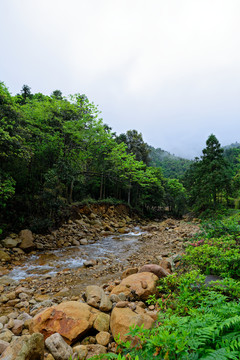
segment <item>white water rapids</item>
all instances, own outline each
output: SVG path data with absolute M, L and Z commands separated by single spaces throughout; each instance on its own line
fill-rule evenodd
M 31 277 L 42 276 L 48 274 L 53 276 L 58 272 L 65 269 L 76 269 L 82 267 L 85 261 L 90 259 L 92 260 L 101 259 L 101 261 L 113 258 L 120 263 L 122 259 L 126 259 L 138 246 L 138 241 L 142 234 L 143 234 L 137 226 L 133 231 L 126 234 L 115 234 L 110 236 L 104 237 L 97 241 L 91 244 L 72 247 L 68 247 L 55 250 L 50 250 L 43 252 L 39 252 L 35 255 L 30 255 L 23 265 L 16 267 L 7 275 L 15 280 L 19 280 Z

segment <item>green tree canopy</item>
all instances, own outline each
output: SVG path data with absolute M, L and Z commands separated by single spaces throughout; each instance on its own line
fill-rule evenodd
M 147 143 L 143 142 L 142 134 L 137 132 L 137 130 L 128 130 L 125 135 L 124 132 L 117 137 L 116 136 L 116 141 L 119 143 L 124 142 L 127 146 L 127 152 L 128 154 L 132 153 L 136 156 L 136 160 L 141 161 L 142 161 L 146 164 L 149 164 L 149 149 Z
M 230 190 L 230 184 L 231 174 L 228 165 L 223 156 L 223 150 L 215 135 L 211 134 L 206 142 L 206 148 L 202 150 L 202 155 L 200 159 L 196 158 L 194 164 L 192 164 L 186 174 L 185 183 L 190 193 L 192 203 L 196 203 L 198 207 L 203 208 L 209 205 L 215 205 L 225 199 L 227 200 Z

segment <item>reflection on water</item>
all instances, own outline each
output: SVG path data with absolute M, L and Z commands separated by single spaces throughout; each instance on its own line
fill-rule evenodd
M 133 232 L 126 234 L 113 235 L 102 238 L 95 243 L 94 244 L 82 245 L 78 247 L 70 247 L 44 252 L 46 253 L 40 252 L 36 255 L 32 255 L 28 258 L 23 266 L 14 268 L 9 274 L 10 277 L 16 280 L 21 280 L 33 276 L 41 276 L 45 274 L 48 274 L 52 276 L 63 269 L 76 269 L 82 267 L 84 262 L 89 259 L 97 259 L 101 258 L 101 260 L 108 259 L 116 256 L 116 261 L 121 262 L 121 259 L 126 258 L 135 250 L 136 250 L 138 238 L 142 235 L 139 228 L 136 227 Z

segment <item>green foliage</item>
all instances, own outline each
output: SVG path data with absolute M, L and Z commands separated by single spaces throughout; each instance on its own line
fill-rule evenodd
M 226 235 L 234 235 L 235 239 L 240 233 L 240 226 L 237 219 L 236 219 L 229 217 L 226 219 L 222 219 L 211 221 L 207 221 L 209 222 L 202 223 L 202 232 L 208 239 L 214 237 L 220 237 Z
M 237 145 L 236 147 L 224 148 L 224 152 L 223 155 L 225 159 L 228 163 L 234 175 L 235 175 L 239 172 L 240 168 L 239 158 L 240 154 L 240 144 L 237 143 L 236 145 Z
M 163 175 L 167 178 L 175 179 L 175 178 L 179 179 L 182 178 L 185 173 L 189 168 L 192 163 L 192 161 L 190 160 L 181 158 L 171 154 L 159 148 L 155 149 L 154 147 L 150 146 L 148 146 L 149 149 L 150 165 L 155 167 L 159 167 L 162 169 Z
M 239 359 L 240 349 L 240 304 L 237 300 L 229 302 L 228 297 L 216 291 L 218 287 L 205 287 L 203 278 L 198 271 L 178 277 L 173 275 L 162 280 L 160 288 L 161 294 L 165 293 L 168 297 L 163 307 L 163 300 L 161 296 L 158 301 L 160 308 L 158 322 L 155 328 L 147 330 L 142 327 L 135 327 L 130 329 L 130 335 L 138 340 L 138 345 L 134 347 L 131 346 L 131 342 L 123 343 L 118 340 L 123 354 L 129 354 L 130 359 L 137 355 L 141 360 L 150 359 L 190 359 Z M 184 310 L 188 306 L 188 311 Z M 115 359 L 115 356 L 109 358 Z
M 40 93 L 32 94 L 29 86 L 24 85 L 20 94 L 12 97 L 3 83 L 0 83 L 0 119 L 1 123 L 0 132 L 0 200 L 4 211 L 0 213 L 0 219 L 6 229 L 8 222 L 12 232 L 15 229 L 11 226 L 26 226 L 35 231 L 44 231 L 44 225 L 49 229 L 59 225 L 68 212 L 69 204 L 80 202 L 88 197 L 97 200 L 113 198 L 143 210 L 150 206 L 164 206 L 164 180 L 160 170 L 146 166 L 148 153 L 147 145 L 143 142 L 142 137 L 136 130 L 128 131 L 126 135 L 126 143 L 116 140 L 116 136 L 107 125 L 103 123 L 97 108 L 85 95 L 71 95 L 67 98 L 63 97 L 60 90 L 55 90 L 50 97 Z
M 188 267 L 200 269 L 204 274 L 211 274 L 220 275 L 224 277 L 240 278 L 240 274 L 239 267 L 240 253 L 239 249 L 240 233 L 239 216 L 234 216 L 223 217 L 218 220 L 212 220 L 207 222 L 203 222 L 201 232 L 196 235 L 186 250 L 186 254 L 183 258 L 183 265 Z
M 117 144 L 118 143 L 125 143 L 127 146 L 127 153 L 130 154 L 134 154 L 136 158 L 136 160 L 141 161 L 148 165 L 150 160 L 149 157 L 149 149 L 147 144 L 143 141 L 142 134 L 137 132 L 136 130 L 128 130 L 125 135 L 124 133 L 116 137 Z
M 214 135 L 210 135 L 206 142 L 206 148 L 203 149 L 201 159 L 196 158 L 194 163 L 190 167 L 185 176 L 185 185 L 189 192 L 191 204 L 194 205 L 197 210 L 204 210 L 210 206 L 215 206 L 223 201 L 228 202 L 228 197 L 231 191 L 230 180 L 232 175 L 229 167 L 223 156 L 223 150 L 220 146 L 220 144 Z
M 167 203 L 171 213 L 176 216 L 180 216 L 184 214 L 186 210 L 187 195 L 186 190 L 182 184 L 176 179 L 170 179 L 168 180 L 167 180 L 165 196 L 166 200 L 166 204 Z
M 91 360 L 103 360 L 107 359 L 121 360 L 140 360 L 139 356 L 137 355 L 133 357 L 129 354 L 129 353 L 125 356 L 121 354 L 109 353 L 110 354 L 97 355 L 90 358 L 88 359 Z M 68 359 L 71 360 L 71 359 L 72 358 Z
M 1 173 L 0 171 L 0 208 L 3 207 L 7 206 L 6 205 L 7 200 L 13 196 L 15 192 L 15 187 L 16 183 L 14 179 L 10 176 L 7 174 Z

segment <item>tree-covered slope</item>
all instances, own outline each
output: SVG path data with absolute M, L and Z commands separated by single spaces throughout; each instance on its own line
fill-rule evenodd
M 147 165 L 147 154 L 146 147 L 137 131 L 129 131 L 126 138 L 126 142 L 118 141 L 115 134 L 101 119 L 97 108 L 85 95 L 77 94 L 64 97 L 58 89 L 49 96 L 39 93 L 33 94 L 28 86 L 24 85 L 20 94 L 12 97 L 4 83 L 0 83 L 0 216 L 1 228 L 5 229 L 10 222 L 12 229 L 28 226 L 34 231 L 43 230 L 57 225 L 63 217 L 65 212 L 73 202 L 79 202 L 87 198 L 98 200 L 113 198 L 143 210 L 150 207 L 165 207 L 168 182 L 164 179 L 161 170 Z
M 166 151 L 165 151 L 160 148 L 155 148 L 151 146 L 149 146 L 149 151 L 150 165 L 156 167 L 161 167 L 163 172 L 163 175 L 167 178 L 181 178 L 189 167 L 191 165 L 192 161 L 190 160 L 175 156 Z

